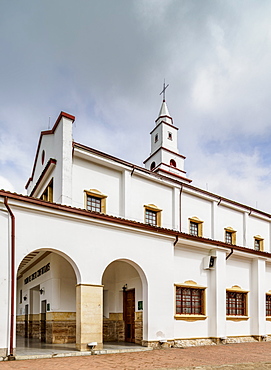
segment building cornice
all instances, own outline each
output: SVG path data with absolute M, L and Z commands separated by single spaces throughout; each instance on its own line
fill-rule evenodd
M 171 128 L 173 128 L 177 130 L 179 130 L 179 128 L 175 126 L 174 125 L 162 120 L 162 121 L 158 123 L 150 133 L 151 135 L 163 122 L 166 126 L 167 125 Z M 167 116 L 162 116 L 164 117 L 160 117 L 154 122 L 158 121 L 158 119 L 165 117 L 167 117 L 171 119 L 172 121 L 172 118 Z
M 129 227 L 134 229 L 147 231 L 162 235 L 175 237 L 179 241 L 173 244 L 178 244 L 182 239 L 187 240 L 195 241 L 199 243 L 207 244 L 214 247 L 221 247 L 237 251 L 243 253 L 271 259 L 271 253 L 262 251 L 258 251 L 250 248 L 234 245 L 230 245 L 224 242 L 212 239 L 192 235 L 170 229 L 150 225 L 143 223 L 109 215 L 81 209 L 59 204 L 52 203 L 31 197 L 2 190 L 0 190 L 0 197 L 15 201 L 24 202 L 33 205 L 39 206 L 48 209 L 67 213 L 74 215 L 83 216 L 90 219 L 94 219 Z M 9 206 L 12 206 L 11 202 Z
M 175 155 L 183 159 L 186 159 L 186 157 L 180 154 L 170 150 L 162 146 L 160 147 L 154 152 L 143 162 L 144 164 L 153 156 L 160 150 L 163 150 Z

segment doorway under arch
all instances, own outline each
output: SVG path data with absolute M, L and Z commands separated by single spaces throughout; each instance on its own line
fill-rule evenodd
M 130 342 L 142 345 L 144 326 L 146 327 L 146 322 L 143 323 L 143 313 L 146 318 L 147 306 L 147 281 L 144 273 L 138 265 L 128 260 L 115 260 L 108 265 L 103 274 L 102 280 L 103 290 L 103 342 Z
M 42 342 L 55 344 L 76 343 L 76 286 L 79 272 L 72 265 L 68 257 L 55 251 L 42 249 L 31 252 L 21 261 L 17 271 L 17 292 L 16 315 L 16 334 L 18 336 L 30 339 L 32 338 Z

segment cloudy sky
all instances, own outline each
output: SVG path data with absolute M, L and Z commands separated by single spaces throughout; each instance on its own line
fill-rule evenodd
M 140 165 L 150 153 L 150 132 L 154 126 L 161 104 L 160 92 L 165 78 L 170 86 L 167 90 L 167 103 L 175 125 L 179 127 L 179 152 L 186 156 L 186 170 L 194 185 L 271 213 L 271 0 L 62 0 L 0 0 L 0 188 L 25 194 L 24 186 L 31 172 L 40 131 L 51 128 L 61 110 L 77 116 L 74 126 L 74 137 L 76 141 Z

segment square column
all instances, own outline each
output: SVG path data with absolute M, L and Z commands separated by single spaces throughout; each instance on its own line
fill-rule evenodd
M 103 285 L 78 284 L 76 287 L 76 348 L 81 351 L 89 351 L 88 343 L 97 342 L 95 349 L 102 349 L 103 345 Z
M 251 324 L 252 335 L 259 339 L 266 334 L 266 318 L 265 295 L 266 293 L 265 288 L 265 278 L 266 262 L 264 258 L 257 257 L 252 262 L 252 269 L 251 292 L 249 293 L 250 305 L 251 303 L 249 315 L 251 318 L 252 326 Z
M 216 257 L 215 264 L 215 268 L 212 270 L 210 270 L 210 290 L 208 293 L 210 298 L 210 302 L 209 311 L 208 315 L 210 319 L 209 322 L 210 337 L 214 338 L 218 340 L 222 338 L 226 337 L 226 256 L 228 252 L 222 249 L 218 249 L 210 251 L 212 256 Z

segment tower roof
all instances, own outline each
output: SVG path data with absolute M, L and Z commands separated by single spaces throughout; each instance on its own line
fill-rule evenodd
M 169 124 L 173 124 L 173 120 L 170 114 L 165 100 L 163 100 L 159 113 L 158 117 L 155 122 L 156 122 L 156 125 L 160 124 L 162 122 L 168 123 Z
M 165 100 L 163 100 L 160 110 L 158 117 L 165 116 L 171 117 L 169 111 Z

